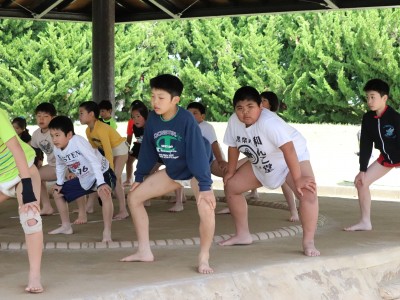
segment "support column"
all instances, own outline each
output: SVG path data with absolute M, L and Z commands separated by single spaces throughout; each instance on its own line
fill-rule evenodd
M 114 36 L 115 14 L 115 0 L 96 0 L 92 2 L 92 91 L 93 101 L 98 103 L 103 100 L 110 100 L 115 107 L 114 100 L 115 96 L 114 75 L 114 63 L 115 59 L 114 50 Z

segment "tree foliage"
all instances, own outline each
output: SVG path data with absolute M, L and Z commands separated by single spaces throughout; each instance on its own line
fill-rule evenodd
M 359 123 L 367 108 L 364 101 L 363 85 L 371 78 L 381 78 L 391 85 L 391 105 L 397 109 L 400 103 L 400 73 L 399 69 L 400 53 L 400 9 L 383 9 L 376 10 L 291 14 L 161 22 L 149 22 L 115 25 L 115 88 L 117 116 L 122 120 L 128 117 L 126 109 L 133 100 L 140 99 L 150 106 L 149 79 L 161 73 L 171 73 L 181 77 L 185 87 L 181 102 L 184 107 L 191 101 L 201 101 L 207 108 L 207 119 L 214 121 L 226 121 L 233 110 L 231 100 L 235 90 L 242 85 L 251 85 L 262 91 L 272 89 L 289 107 L 282 115 L 292 122 L 304 122 Z M 79 103 L 91 99 L 91 26 L 87 24 L 0 20 L 0 106 L 10 111 L 11 115 L 25 115 L 29 118 L 38 104 L 45 101 L 55 104 L 58 112 L 76 118 Z

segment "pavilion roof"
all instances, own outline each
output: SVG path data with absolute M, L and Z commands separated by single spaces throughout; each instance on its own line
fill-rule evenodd
M 126 23 L 142 21 L 200 18 L 223 16 L 234 16 L 291 12 L 318 11 L 395 7 L 400 7 L 400 0 L 115 0 L 115 23 Z M 0 18 L 12 18 L 25 19 L 91 22 L 92 2 L 97 0 L 0 0 Z

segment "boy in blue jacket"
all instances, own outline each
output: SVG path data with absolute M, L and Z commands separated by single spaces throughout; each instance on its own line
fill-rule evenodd
M 151 103 L 153 110 L 148 116 L 137 167 L 135 174 L 135 181 L 132 185 L 128 197 L 128 203 L 138 239 L 138 248 L 137 252 L 120 260 L 128 262 L 135 261 L 150 262 L 155 259 L 150 248 L 149 235 L 149 220 L 144 205 L 145 201 L 175 190 L 183 186 L 191 186 L 195 194 L 200 220 L 200 252 L 198 260 L 198 272 L 205 274 L 212 273 L 213 269 L 209 265 L 209 252 L 213 239 L 215 227 L 215 212 L 216 201 L 211 187 L 212 183 L 210 170 L 211 148 L 208 142 L 203 139 L 200 129 L 192 114 L 178 105 L 183 88 L 182 82 L 175 76 L 168 74 L 162 74 L 150 80 L 151 92 Z M 166 168 L 147 177 L 159 158 L 164 162 Z

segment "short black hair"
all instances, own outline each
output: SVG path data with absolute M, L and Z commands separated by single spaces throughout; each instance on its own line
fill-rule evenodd
M 364 92 L 374 91 L 378 92 L 381 96 L 382 97 L 385 95 L 389 96 L 390 89 L 388 84 L 384 81 L 380 79 L 370 79 L 365 85 L 363 91 L 364 89 Z
M 259 106 L 261 103 L 261 98 L 259 93 L 254 87 L 248 86 L 243 86 L 236 91 L 233 98 L 233 106 L 236 107 L 236 106 L 239 101 L 246 100 L 253 101 L 257 103 Z
M 99 111 L 100 111 L 99 107 L 97 103 L 93 101 L 86 101 L 82 103 L 81 103 L 79 107 L 82 108 L 84 108 L 88 113 L 93 112 L 96 119 L 100 118 L 99 117 Z
M 144 119 L 147 120 L 148 114 L 148 109 L 147 107 L 142 101 L 138 100 L 134 100 L 131 105 L 131 113 L 133 110 L 137 110 Z
M 183 84 L 179 78 L 173 75 L 169 74 L 163 74 L 155 77 L 150 80 L 150 85 L 151 89 L 161 89 L 167 91 L 173 97 L 177 96 L 181 96 L 183 89 Z
M 48 102 L 43 102 L 37 106 L 35 110 L 35 114 L 39 114 L 37 113 L 42 112 L 50 114 L 52 116 L 56 116 L 57 113 L 55 108 L 54 105 Z
M 277 112 L 279 109 L 280 103 L 279 105 L 279 100 L 277 96 L 274 92 L 270 91 L 265 91 L 260 94 L 261 98 L 264 98 L 268 100 L 270 107 L 270 111 L 275 112 Z
M 12 120 L 12 124 L 16 123 L 20 128 L 26 130 L 27 124 L 26 119 L 22 117 L 17 117 Z
M 50 121 L 49 126 L 48 124 L 49 129 L 61 130 L 66 135 L 70 132 L 72 132 L 73 135 L 75 135 L 73 123 L 69 117 L 65 116 L 57 116 Z
M 107 100 L 104 100 L 102 101 L 98 104 L 99 110 L 103 109 L 108 110 L 112 110 L 113 106 L 112 108 L 112 104 L 111 102 Z
M 206 113 L 206 109 L 204 105 L 199 102 L 192 102 L 188 104 L 187 109 L 195 109 L 199 110 L 199 112 L 203 115 L 207 114 Z

